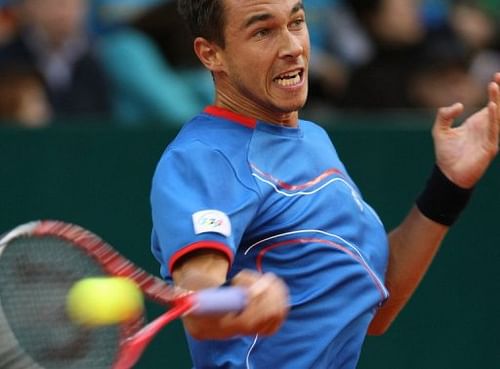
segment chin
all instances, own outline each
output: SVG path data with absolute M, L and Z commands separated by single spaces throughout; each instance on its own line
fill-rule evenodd
M 290 101 L 285 104 L 284 104 L 286 107 L 285 111 L 290 112 L 298 111 L 303 108 L 307 100 L 307 96 L 303 96 L 305 97 L 292 99 Z

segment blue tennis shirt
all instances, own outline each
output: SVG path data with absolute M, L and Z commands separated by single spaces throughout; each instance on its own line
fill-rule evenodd
M 385 229 L 375 212 L 363 199 L 358 188 L 349 176 L 328 135 L 320 126 L 301 119 L 297 128 L 282 127 L 255 120 L 211 105 L 184 126 L 162 155 L 153 178 L 151 196 L 153 225 L 152 238 L 152 252 L 160 263 L 162 276 L 170 282 L 172 269 L 177 260 L 193 250 L 210 248 L 226 254 L 231 263 L 229 278 L 244 268 L 274 273 L 283 279 L 289 288 L 291 309 L 286 321 L 277 334 L 269 337 L 239 337 L 227 340 L 197 340 L 186 334 L 195 369 L 352 369 L 356 366 L 369 323 L 380 304 L 387 299 L 388 293 L 383 283 L 388 257 L 388 243 Z

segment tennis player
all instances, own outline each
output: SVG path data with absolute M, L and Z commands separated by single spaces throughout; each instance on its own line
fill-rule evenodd
M 151 197 L 153 222 L 152 251 L 160 263 L 162 277 L 184 288 L 194 290 L 231 283 L 248 289 L 248 306 L 240 313 L 207 318 L 191 317 L 184 319 L 194 368 L 257 369 L 355 369 L 366 333 L 381 334 L 386 330 L 415 290 L 449 228 L 465 207 L 475 185 L 497 153 L 500 118 L 500 72 L 489 85 L 489 104 L 458 127 L 452 127 L 453 122 L 464 110 L 460 103 L 438 110 L 433 130 L 436 165 L 424 189 L 402 223 L 388 234 L 376 213 L 365 201 L 339 157 L 326 132 L 314 123 L 300 119 L 298 112 L 307 100 L 310 47 L 304 7 L 301 0 L 180 0 L 179 7 L 194 35 L 194 50 L 202 63 L 213 75 L 216 92 L 215 103 L 186 123 L 160 159 L 153 180 Z

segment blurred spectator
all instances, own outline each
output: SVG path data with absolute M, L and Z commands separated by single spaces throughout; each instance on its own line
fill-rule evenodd
M 373 58 L 353 71 L 344 95 L 338 106 L 346 108 L 365 109 L 381 109 L 434 108 L 458 101 L 463 102 L 468 109 L 481 105 L 485 97 L 477 82 L 470 73 L 470 67 L 473 55 L 467 46 L 451 27 L 448 21 L 449 14 L 435 1 L 422 2 L 411 0 L 346 0 L 356 18 L 365 30 L 374 48 Z M 423 4 L 433 7 L 423 8 Z
M 88 20 L 89 29 L 94 34 L 102 34 L 114 28 L 122 25 L 129 20 L 142 14 L 152 7 L 168 0 L 90 0 L 90 10 Z
M 413 0 L 347 0 L 346 3 L 359 23 L 363 28 L 371 43 L 374 51 L 371 59 L 353 70 L 345 93 L 339 107 L 372 109 L 405 108 L 412 106 L 406 93 L 415 58 L 421 43 L 424 39 L 426 30 L 421 21 L 418 3 Z
M 106 3 L 106 12 L 99 13 L 108 15 L 108 23 L 101 21 L 99 28 L 105 31 L 100 35 L 99 52 L 111 81 L 114 115 L 120 121 L 129 125 L 150 123 L 158 123 L 177 127 L 206 105 L 213 102 L 213 89 L 210 75 L 198 62 L 191 47 L 190 36 L 178 16 L 175 1 L 168 1 L 150 0 L 142 6 L 133 0 Z
M 308 108 L 321 108 L 322 101 L 326 101 L 330 104 L 335 104 L 337 99 L 343 94 L 352 68 L 364 62 L 371 57 L 372 46 L 361 28 L 341 0 L 308 0 L 306 4 L 307 20 L 311 43 L 311 56 L 309 74 L 310 89 L 308 103 Z
M 10 41 L 14 36 L 16 30 L 17 24 L 16 20 L 11 8 L 0 2 L 0 47 Z
M 88 36 L 86 27 L 87 5 L 87 0 L 13 0 L 12 5 L 19 21 L 19 34 L 0 49 L 0 70 L 7 70 L 17 64 L 27 65 L 36 70 L 42 77 L 43 85 L 55 118 L 65 117 L 102 116 L 110 112 L 110 106 L 106 76 L 93 51 L 91 41 Z
M 47 125 L 51 119 L 51 113 L 49 103 L 43 85 L 42 80 L 36 71 L 29 68 L 24 68 L 18 66 L 0 71 L 0 119 L 2 124 L 13 124 L 31 128 L 36 127 L 41 127 Z
M 456 0 L 450 8 L 449 22 L 452 28 L 463 41 L 468 49 L 472 56 L 471 71 L 472 76 L 480 83 L 484 84 L 489 81 L 494 72 L 500 71 L 500 2 L 489 0 Z
M 472 0 L 455 0 L 450 8 L 450 15 L 449 19 L 451 26 L 457 34 L 465 43 L 470 49 L 478 51 L 483 49 L 492 47 L 497 40 L 498 32 L 497 26 L 495 18 L 485 11 L 485 8 L 481 7 L 480 2 Z
M 409 101 L 412 107 L 432 109 L 444 106 L 448 106 L 456 102 L 462 102 L 467 109 L 474 109 L 485 104 L 486 96 L 484 89 L 484 83 L 480 83 L 470 72 L 470 67 L 472 60 L 471 55 L 464 44 L 453 32 L 443 32 L 433 35 L 424 43 L 416 56 L 412 73 L 407 90 Z

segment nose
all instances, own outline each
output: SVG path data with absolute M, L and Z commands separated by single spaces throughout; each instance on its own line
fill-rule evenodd
M 302 38 L 287 29 L 283 33 L 281 39 L 281 45 L 279 54 L 280 58 L 296 58 L 303 54 L 304 50 L 304 47 L 302 43 Z

